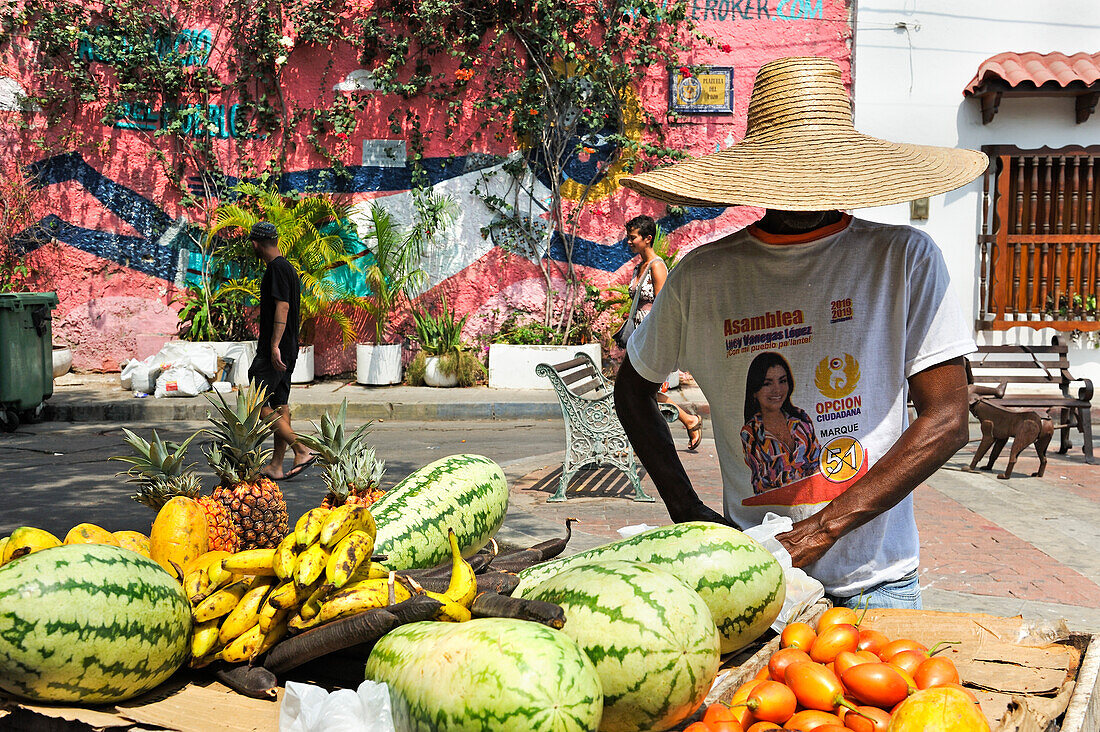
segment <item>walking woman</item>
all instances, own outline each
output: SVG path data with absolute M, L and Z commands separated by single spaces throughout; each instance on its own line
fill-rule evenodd
M 629 292 L 631 299 L 638 297 L 639 301 L 635 314 L 635 326 L 639 325 L 649 311 L 655 298 L 662 288 L 668 275 L 668 270 L 664 261 L 656 252 L 653 245 L 656 237 L 656 225 L 654 219 L 648 216 L 638 216 L 625 223 L 626 238 L 629 249 L 642 259 L 634 269 L 632 278 L 629 284 Z M 668 384 L 667 379 L 656 396 L 658 402 L 671 404 L 677 408 L 679 421 L 684 425 L 689 439 L 688 450 L 696 451 L 702 439 L 702 416 L 691 414 L 670 399 L 667 394 Z

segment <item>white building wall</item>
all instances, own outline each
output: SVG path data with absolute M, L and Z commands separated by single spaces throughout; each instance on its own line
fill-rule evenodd
M 988 144 L 1009 144 L 1024 148 L 1100 144 L 1100 108 L 1085 124 L 1076 125 L 1073 98 L 1033 99 L 1004 98 L 991 124 L 982 125 L 979 101 L 961 94 L 983 60 L 1002 52 L 1100 52 L 1100 0 L 1002 0 L 996 3 L 973 0 L 856 0 L 854 45 L 855 121 L 858 131 L 894 141 L 976 149 Z M 928 221 L 910 221 L 908 204 L 860 210 L 855 215 L 882 222 L 910 224 L 927 232 L 941 246 L 961 303 L 976 318 L 978 310 L 977 272 L 982 182 L 980 178 L 965 188 L 932 198 Z M 1070 351 L 1074 374 L 1100 383 L 1100 352 L 1084 339 Z M 1048 344 L 1054 331 L 1019 328 L 1011 331 L 979 334 L 988 343 Z

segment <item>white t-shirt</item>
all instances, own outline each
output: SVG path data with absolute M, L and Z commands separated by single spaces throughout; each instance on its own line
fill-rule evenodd
M 649 314 L 633 334 L 626 348 L 633 366 L 647 381 L 660 382 L 676 368 L 690 372 L 708 400 L 723 480 L 725 515 L 742 527 L 757 525 L 769 510 L 799 520 L 818 511 L 857 480 L 892 446 L 908 425 L 907 378 L 927 368 L 976 350 L 971 329 L 953 293 L 941 252 L 926 234 L 912 228 L 846 218 L 823 236 L 804 243 L 770 244 L 757 237 L 769 236 L 751 228 L 693 250 L 670 273 Z M 892 509 L 839 539 L 821 559 L 805 569 L 833 594 L 847 597 L 886 581 L 896 580 L 918 567 L 919 544 L 910 495 Z M 766 422 L 781 432 L 784 419 L 790 435 L 779 435 L 763 426 Z M 746 400 L 748 379 L 761 386 Z

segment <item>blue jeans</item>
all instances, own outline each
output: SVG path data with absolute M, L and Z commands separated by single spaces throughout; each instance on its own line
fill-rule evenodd
M 922 609 L 921 592 L 917 571 L 916 569 L 897 580 L 883 583 L 864 591 L 862 594 L 849 597 L 826 596 L 836 606 L 843 606 L 858 610 L 864 607 L 875 609 Z

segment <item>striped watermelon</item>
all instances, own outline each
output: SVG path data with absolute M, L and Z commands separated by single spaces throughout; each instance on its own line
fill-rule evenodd
M 690 716 L 704 700 L 719 668 L 719 636 L 709 609 L 697 592 L 678 578 L 654 565 L 621 560 L 609 560 L 570 566 L 528 591 L 529 598 L 556 603 L 565 609 L 564 633 L 574 639 L 595 665 L 604 693 L 604 710 L 600 732 L 657 732 L 672 728 Z
M 484 618 L 462 623 L 419 622 L 400 626 L 385 635 L 375 646 L 366 663 L 365 678 L 388 683 L 395 727 L 398 732 L 590 732 L 599 726 L 604 697 L 596 670 L 584 652 L 566 634 L 537 623 L 505 618 Z
M 95 703 L 118 702 L 139 695 L 166 680 L 187 659 L 191 620 L 190 607 L 180 584 L 152 560 L 126 549 L 108 545 L 72 544 L 35 552 L 0 567 L 0 689 L 37 701 Z
M 384 564 L 392 569 L 432 567 L 451 557 L 447 534 L 448 526 L 456 531 L 464 556 L 470 556 L 486 545 L 502 524 L 507 509 L 509 493 L 503 470 L 494 461 L 479 455 L 461 454 L 442 458 L 419 469 L 399 483 L 370 509 L 379 527 L 374 552 L 389 557 Z
M 538 584 L 569 566 L 609 559 L 620 559 L 653 564 L 671 573 L 696 590 L 707 604 L 722 637 L 721 650 L 723 654 L 738 650 L 754 640 L 767 630 L 780 611 L 786 593 L 782 568 L 774 557 L 756 541 L 731 527 L 707 522 L 689 522 L 652 529 L 627 539 L 540 564 L 519 573 L 521 582 L 512 595 L 524 597 Z

